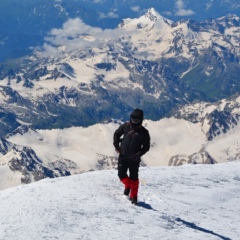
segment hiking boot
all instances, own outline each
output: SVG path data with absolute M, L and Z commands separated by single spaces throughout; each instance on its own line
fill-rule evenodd
M 137 197 L 133 197 L 135 198 L 130 198 L 131 203 L 135 205 L 137 205 Z
M 130 188 L 125 188 L 124 191 L 124 195 L 129 196 L 130 190 Z

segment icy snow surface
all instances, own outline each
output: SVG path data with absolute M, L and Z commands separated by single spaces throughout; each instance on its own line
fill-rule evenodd
M 140 169 L 139 206 L 134 206 L 122 195 L 123 187 L 119 181 L 115 170 L 90 172 L 63 178 L 46 179 L 27 185 L 23 185 L 0 192 L 0 233 L 1 239 L 10 240 L 75 239 L 115 239 L 188 240 L 236 240 L 240 239 L 239 223 L 240 219 L 240 176 L 239 171 L 240 161 L 211 165 L 186 165 L 178 167 L 149 167 Z

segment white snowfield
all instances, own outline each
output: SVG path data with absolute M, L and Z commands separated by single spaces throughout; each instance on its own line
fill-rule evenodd
M 30 130 L 24 134 L 17 134 L 10 137 L 7 140 L 13 143 L 31 147 L 42 161 L 46 163 L 51 162 L 58 158 L 68 159 L 74 162 L 78 165 L 79 171 L 88 171 L 92 169 L 96 170 L 96 163 L 100 155 L 111 157 L 117 157 L 113 144 L 113 133 L 120 125 L 116 123 L 110 123 L 106 124 L 96 124 L 87 128 L 79 127 L 75 127 L 63 129 L 41 130 L 34 131 Z M 177 155 L 188 156 L 192 154 L 197 153 L 204 147 L 217 162 L 224 162 L 238 159 L 239 147 L 239 142 L 240 124 L 228 132 L 217 137 L 212 141 L 207 141 L 203 127 L 200 123 L 192 123 L 182 119 L 170 118 L 166 118 L 158 121 L 144 120 L 144 125 L 149 131 L 151 139 L 151 147 L 149 152 L 141 158 L 147 166 L 168 166 L 171 157 Z M 0 161 L 6 161 L 3 156 Z
M 57 239 L 64 240 L 111 239 L 124 240 L 128 239 L 175 240 L 240 240 L 240 223 L 240 161 L 210 165 L 185 165 L 178 167 L 148 167 L 140 169 L 139 206 L 134 206 L 122 195 L 123 187 L 118 178 L 116 170 L 90 172 L 72 176 L 53 179 L 46 179 L 27 185 L 23 185 L 5 190 L 0 192 L 0 239 L 9 240 L 30 240 Z
M 120 125 L 116 123 L 110 123 L 106 124 L 96 124 L 87 128 L 77 127 L 62 129 L 42 130 L 30 131 L 24 134 L 17 134 L 7 139 L 13 143 L 31 147 L 43 161 L 51 162 L 54 158 L 53 156 L 57 156 L 61 158 L 69 159 L 79 165 L 80 169 L 87 171 L 95 168 L 98 154 L 108 156 L 117 156 L 113 144 L 113 133 Z M 151 138 L 151 142 L 152 146 L 150 150 L 143 158 L 144 162 L 150 166 L 159 166 L 168 165 L 170 158 L 177 154 L 183 154 L 188 155 L 199 151 L 206 142 L 206 137 L 201 128 L 201 124 L 194 124 L 184 120 L 180 120 L 173 118 L 168 119 L 163 119 L 159 121 L 144 120 L 144 125 L 149 131 Z

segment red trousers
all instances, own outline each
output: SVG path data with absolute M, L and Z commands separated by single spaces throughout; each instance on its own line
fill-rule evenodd
M 136 180 L 132 180 L 128 177 L 127 177 L 120 179 L 123 184 L 124 184 L 125 188 L 127 188 L 131 189 L 130 192 L 130 198 L 137 198 L 139 185 L 139 181 L 138 179 Z

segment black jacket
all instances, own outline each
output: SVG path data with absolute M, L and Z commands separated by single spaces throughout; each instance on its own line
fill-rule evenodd
M 128 158 L 139 158 L 147 152 L 150 148 L 150 136 L 148 130 L 142 126 L 133 127 L 135 126 L 129 122 L 122 124 L 116 131 L 115 131 L 113 139 L 113 144 L 116 150 L 119 150 L 122 155 L 127 157 Z M 123 134 L 123 138 L 121 138 L 122 136 Z

